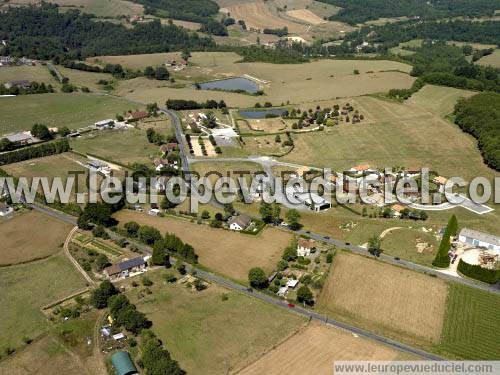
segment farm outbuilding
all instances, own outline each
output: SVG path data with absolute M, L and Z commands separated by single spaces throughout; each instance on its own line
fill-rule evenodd
M 115 371 L 116 375 L 127 375 L 138 374 L 137 369 L 133 363 L 128 353 L 129 352 L 120 351 L 112 355 L 111 360 L 113 366 Z

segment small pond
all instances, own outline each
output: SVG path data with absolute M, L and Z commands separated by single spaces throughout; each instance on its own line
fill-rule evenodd
M 263 119 L 267 117 L 279 117 L 283 115 L 288 112 L 287 109 L 281 108 L 271 108 L 269 109 L 247 110 L 240 110 L 239 113 L 243 118 L 252 119 Z
M 234 77 L 236 78 L 231 78 L 200 83 L 198 84 L 200 89 L 209 90 L 239 91 L 240 90 L 245 91 L 252 94 L 257 93 L 260 89 L 259 85 L 253 81 L 249 79 L 240 77 Z

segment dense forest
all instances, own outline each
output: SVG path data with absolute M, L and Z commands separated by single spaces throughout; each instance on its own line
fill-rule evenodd
M 183 1 L 175 0 L 134 0 L 134 2 L 144 5 L 146 13 L 156 15 L 163 18 L 169 18 L 189 21 L 203 23 L 208 18 L 217 14 L 219 9 L 218 5 L 214 1 L 208 0 L 181 0 Z
M 466 99 L 461 99 L 456 105 L 454 113 L 455 115 L 455 123 L 459 125 L 462 130 L 472 135 L 478 139 L 478 144 L 486 164 L 500 172 L 500 94 L 485 92 Z
M 362 23 L 371 20 L 382 18 L 399 17 L 403 16 L 412 17 L 424 17 L 427 19 L 462 16 L 472 17 L 493 15 L 498 6 L 498 0 L 389 0 L 317 0 L 320 2 L 331 4 L 342 8 L 337 14 L 332 16 L 331 19 L 352 24 Z
M 159 20 L 133 26 L 130 30 L 122 25 L 113 24 L 109 22 L 93 22 L 90 16 L 81 14 L 75 10 L 71 10 L 65 13 L 59 13 L 57 6 L 45 4 L 39 7 L 11 7 L 6 11 L 0 13 L 0 39 L 8 41 L 3 54 L 20 57 L 24 56 L 37 59 L 52 59 L 57 56 L 63 60 L 72 59 L 77 60 L 88 56 L 164 52 L 188 48 L 201 50 L 214 47 L 215 43 L 211 38 L 201 37 L 197 34 L 173 25 L 161 25 Z

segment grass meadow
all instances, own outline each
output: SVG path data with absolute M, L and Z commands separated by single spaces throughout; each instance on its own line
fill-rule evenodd
M 124 100 L 107 96 L 100 96 L 88 94 L 75 94 L 55 93 L 51 94 L 27 95 L 23 96 L 0 98 L 0 130 L 0 134 L 31 129 L 34 123 L 41 123 L 51 127 L 58 127 L 67 126 L 70 130 L 91 125 L 98 121 L 113 117 L 128 110 L 140 109 L 142 106 L 128 102 Z
M 84 288 L 85 284 L 83 279 L 70 262 L 62 255 L 55 255 L 45 259 L 25 264 L 0 268 L 0 306 L 0 342 L 4 348 L 9 347 L 16 348 L 23 344 L 23 336 L 33 339 L 48 330 L 49 324 L 40 309 L 43 306 Z M 38 247 L 38 243 L 32 242 L 32 246 Z
M 152 294 L 137 300 L 136 291 L 129 292 L 130 299 L 153 323 L 153 329 L 161 340 L 165 343 L 173 358 L 178 361 L 183 369 L 192 374 L 219 374 L 232 372 L 256 359 L 305 324 L 305 319 L 297 315 L 287 312 L 268 304 L 212 284 L 205 291 L 197 292 L 183 285 L 166 284 L 162 276 L 165 271 L 149 275 L 155 284 L 151 288 Z

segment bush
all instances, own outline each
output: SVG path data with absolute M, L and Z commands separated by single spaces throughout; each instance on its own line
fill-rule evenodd
M 257 268 L 252 268 L 249 272 L 248 277 L 250 285 L 257 288 L 262 289 L 266 288 L 268 285 L 268 280 L 266 275 L 264 271 L 260 268 L 255 267 Z
M 500 281 L 500 270 L 488 269 L 484 268 L 479 265 L 472 265 L 467 263 L 460 259 L 457 269 L 460 273 L 471 278 L 484 282 L 491 284 L 494 284 Z

